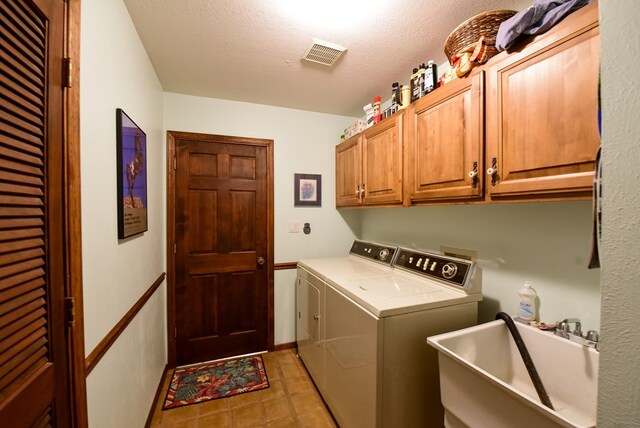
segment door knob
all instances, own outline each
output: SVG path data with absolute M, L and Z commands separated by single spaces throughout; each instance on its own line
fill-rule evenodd
M 258 265 L 262 266 L 263 265 L 265 264 L 265 259 L 262 257 L 258 257 L 257 261 Z

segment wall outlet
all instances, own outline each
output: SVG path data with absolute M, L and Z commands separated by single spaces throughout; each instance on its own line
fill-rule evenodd
M 296 221 L 290 221 L 288 225 L 288 233 L 300 233 L 301 229 L 300 226 L 300 222 Z

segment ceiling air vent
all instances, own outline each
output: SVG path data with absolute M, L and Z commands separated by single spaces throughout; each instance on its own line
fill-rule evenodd
M 307 50 L 303 56 L 302 59 L 309 61 L 318 63 L 329 66 L 333 65 L 347 49 L 339 45 L 319 40 L 314 38 L 313 43 Z

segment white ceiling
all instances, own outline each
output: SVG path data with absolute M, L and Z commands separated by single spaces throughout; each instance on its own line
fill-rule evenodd
M 362 107 L 379 94 L 383 100 L 389 98 L 392 82 L 407 83 L 413 67 L 432 58 L 439 65 L 447 61 L 442 48 L 448 35 L 456 26 L 475 14 L 491 9 L 508 9 L 521 10 L 529 6 L 533 0 L 176 0 L 124 0 L 142 41 L 165 91 L 358 117 L 364 115 Z M 311 44 L 313 37 L 344 46 L 348 49 L 332 68 L 300 59 Z M 293 17 L 295 12 L 301 13 L 304 17 Z

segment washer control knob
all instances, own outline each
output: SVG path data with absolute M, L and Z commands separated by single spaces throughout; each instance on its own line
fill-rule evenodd
M 385 261 L 389 256 L 390 253 L 388 249 L 384 248 L 382 249 L 381 249 L 379 253 L 379 257 L 381 261 Z
M 450 279 L 456 275 L 458 269 L 457 265 L 451 262 L 450 262 L 446 264 L 445 264 L 442 269 L 442 274 L 446 279 Z

